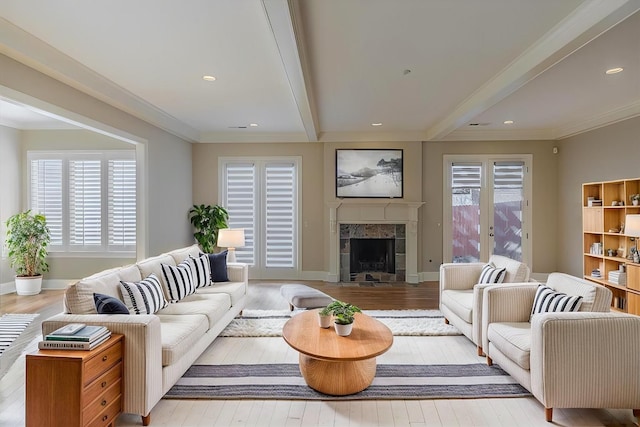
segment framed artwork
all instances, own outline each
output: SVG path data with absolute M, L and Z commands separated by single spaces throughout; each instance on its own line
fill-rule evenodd
M 403 149 L 336 149 L 336 197 L 341 198 L 403 198 Z

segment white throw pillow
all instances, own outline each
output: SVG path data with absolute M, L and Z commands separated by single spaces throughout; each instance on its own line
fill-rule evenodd
M 195 292 L 195 288 L 192 276 L 192 269 L 190 259 L 188 258 L 176 266 L 174 266 L 167 264 L 161 264 L 162 273 L 163 275 L 166 294 L 170 302 L 174 303 Z
M 537 289 L 532 310 L 531 315 L 548 312 L 574 312 L 578 311 L 582 302 L 582 296 L 570 296 L 566 294 L 554 291 L 553 289 L 541 284 Z
M 120 288 L 124 302 L 131 314 L 152 314 L 169 305 L 164 296 L 158 277 L 152 274 L 140 282 L 130 282 L 120 281 Z
M 478 283 L 484 284 L 497 283 L 502 283 L 506 275 L 506 268 L 497 268 L 494 264 L 490 262 L 484 266 L 482 270 L 479 278 Z
M 212 285 L 213 283 L 211 280 L 211 271 L 209 258 L 207 254 L 202 253 L 197 257 L 192 256 L 194 255 L 189 255 L 189 264 L 191 268 L 192 277 L 195 288 L 199 288 Z

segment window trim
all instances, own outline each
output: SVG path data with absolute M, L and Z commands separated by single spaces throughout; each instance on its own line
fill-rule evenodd
M 140 185 L 139 180 L 140 174 L 137 148 L 132 150 L 27 150 L 26 203 L 27 209 L 31 209 L 32 196 L 31 169 L 32 160 L 60 159 L 63 163 L 61 184 L 62 188 L 62 228 L 63 246 L 49 245 L 48 256 L 55 258 L 86 258 L 128 258 L 135 257 L 139 251 L 139 235 L 140 214 L 139 210 L 140 202 Z M 70 226 L 69 185 L 69 160 L 97 160 L 98 158 L 101 163 L 101 245 L 96 247 L 84 246 L 70 246 L 69 241 Z M 108 164 L 110 160 L 132 160 L 136 162 L 136 244 L 127 246 L 127 249 L 108 249 L 112 246 L 108 242 L 108 212 L 109 207 L 108 198 L 109 169 Z

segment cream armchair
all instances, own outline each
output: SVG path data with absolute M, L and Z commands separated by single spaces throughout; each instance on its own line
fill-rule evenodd
M 445 323 L 451 323 L 476 345 L 478 350 L 478 355 L 483 356 L 481 322 L 482 308 L 482 290 L 490 284 L 478 284 L 478 280 L 485 263 L 445 263 L 440 266 L 440 292 L 439 307 L 445 318 Z M 492 255 L 489 260 L 498 268 L 506 268 L 506 274 L 502 283 L 529 282 L 530 270 L 526 264 L 502 256 Z
M 608 312 L 612 296 L 609 290 L 594 283 L 560 273 L 552 273 L 546 285 L 558 291 L 570 295 L 580 295 L 584 298 L 579 312 L 566 313 L 542 313 L 531 316 L 537 285 L 514 286 L 508 285 L 491 285 L 484 290 L 483 305 L 483 326 L 486 333 L 482 341 L 488 364 L 496 363 L 533 394 L 544 405 L 546 421 L 552 421 L 553 408 L 632 408 L 635 417 L 640 415 L 640 317 L 618 313 Z

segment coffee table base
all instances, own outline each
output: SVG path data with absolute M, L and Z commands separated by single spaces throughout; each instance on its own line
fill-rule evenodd
M 299 360 L 300 369 L 303 377 L 308 385 L 315 390 L 328 395 L 342 396 L 357 393 L 367 388 L 372 382 L 376 372 L 376 357 L 357 361 L 327 361 L 314 358 L 300 353 Z

